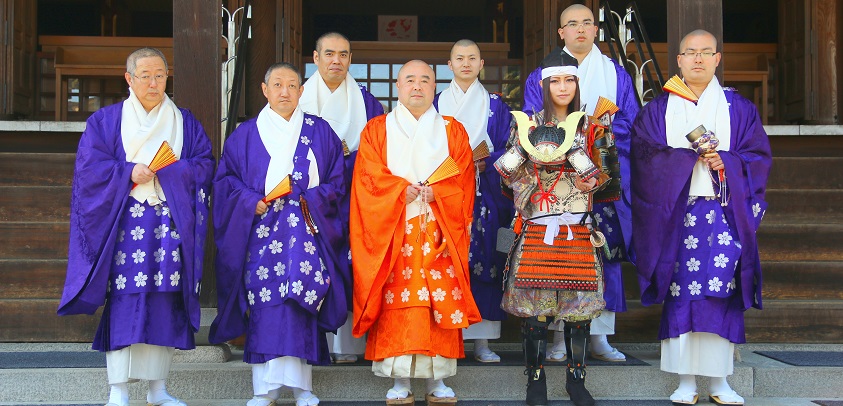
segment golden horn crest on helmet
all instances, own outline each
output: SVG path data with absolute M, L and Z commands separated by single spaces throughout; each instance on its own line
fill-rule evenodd
M 512 111 L 511 114 L 515 117 L 518 129 L 519 142 L 526 152 L 544 162 L 554 162 L 559 160 L 563 155 L 569 151 L 574 142 L 576 132 L 579 122 L 586 113 L 579 111 L 569 114 L 566 120 L 558 123 L 556 127 L 561 128 L 565 131 L 565 138 L 560 146 L 550 153 L 544 153 L 539 151 L 529 140 L 529 128 L 536 126 L 536 123 L 528 117 L 526 113 L 519 111 Z

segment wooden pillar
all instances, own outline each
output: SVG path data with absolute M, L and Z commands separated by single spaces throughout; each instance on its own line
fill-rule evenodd
M 722 0 L 667 0 L 668 49 L 668 66 L 669 78 L 680 72 L 675 58 L 679 53 L 679 43 L 686 34 L 697 29 L 703 29 L 712 33 L 718 41 L 718 51 L 722 51 L 723 39 L 723 15 Z M 721 85 L 723 82 L 723 67 L 728 59 L 728 55 L 724 55 L 716 73 Z
M 276 44 L 278 40 L 276 26 L 276 16 L 279 0 L 252 0 L 252 38 L 247 47 L 244 95 L 245 113 L 246 117 L 255 117 L 268 102 L 262 93 L 261 86 L 266 70 L 270 65 L 276 62 Z
M 174 99 L 178 106 L 190 109 L 203 126 L 211 141 L 214 156 L 218 158 L 221 150 L 221 64 L 222 60 L 221 31 L 221 0 L 173 0 L 173 35 L 174 57 L 173 65 L 177 72 L 177 78 L 174 82 Z M 209 231 L 206 247 L 205 264 L 200 301 L 203 307 L 212 306 L 216 303 L 216 292 L 213 268 L 214 257 L 213 240 Z
M 811 10 L 811 31 L 814 56 L 812 60 L 814 64 L 811 87 L 813 91 L 813 115 L 809 120 L 814 124 L 840 124 L 840 115 L 839 84 L 841 73 L 841 59 L 839 54 L 841 23 L 843 7 L 838 0 L 813 0 Z

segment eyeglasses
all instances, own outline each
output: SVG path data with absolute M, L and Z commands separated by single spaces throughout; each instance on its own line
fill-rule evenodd
M 708 59 L 714 56 L 717 52 L 683 52 L 685 53 L 680 53 L 679 55 L 687 58 L 691 58 L 696 59 L 697 57 L 701 57 L 703 59 Z
M 580 23 L 574 22 L 569 22 L 562 27 L 572 29 L 577 29 L 580 27 L 587 29 L 591 28 L 595 24 L 591 21 L 584 21 Z
M 149 75 L 138 76 L 134 75 L 133 76 L 137 79 L 143 84 L 150 84 L 154 78 L 155 83 L 163 83 L 167 80 L 167 75 L 159 74 L 153 76 Z

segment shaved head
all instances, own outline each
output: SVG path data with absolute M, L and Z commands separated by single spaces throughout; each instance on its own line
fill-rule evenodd
M 581 4 L 573 4 L 562 11 L 560 15 L 560 26 L 563 26 L 570 20 L 569 15 L 573 12 L 586 12 L 590 15 L 592 22 L 594 19 L 593 13 L 591 9 Z
M 714 45 L 713 51 L 716 51 L 717 41 L 715 36 L 709 32 L 703 29 L 697 29 L 685 35 L 680 42 L 679 48 L 680 52 L 684 52 L 686 43 L 689 38 L 694 37 L 707 37 L 711 40 Z
M 451 49 L 451 55 L 450 53 L 451 58 L 453 58 L 455 49 L 462 47 L 476 47 L 478 52 L 477 53 L 479 58 L 479 47 L 475 41 L 468 39 L 462 39 L 456 42 L 455 42 Z
M 424 67 L 429 72 L 429 76 L 431 80 L 435 80 L 435 74 L 433 70 L 430 65 L 422 60 L 411 60 L 404 64 L 399 70 L 398 75 L 398 80 L 402 79 L 405 71 L 409 71 L 409 68 Z M 412 69 L 415 73 L 417 69 Z
M 327 39 L 339 39 L 345 41 L 348 45 L 347 51 L 351 52 L 350 42 L 346 36 L 340 33 L 336 32 L 329 32 L 320 36 L 317 40 L 315 45 L 315 49 L 317 53 L 321 53 L 323 46 L 323 41 Z

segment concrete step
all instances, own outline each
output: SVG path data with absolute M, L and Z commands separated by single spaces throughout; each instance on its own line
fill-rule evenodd
M 758 245 L 761 261 L 843 261 L 843 252 L 840 248 L 843 240 L 843 223 L 807 224 L 768 224 L 763 221 L 757 232 Z
M 69 222 L 71 187 L 67 186 L 0 186 L 0 222 L 14 221 Z
M 787 347 L 749 344 L 740 346 L 741 361 L 735 363 L 735 374 L 728 379 L 733 388 L 747 398 L 776 398 L 835 399 L 843 397 L 843 382 L 839 379 L 843 367 L 795 367 L 758 355 L 752 351 L 775 348 L 843 351 L 840 345 L 821 346 L 793 345 Z M 43 402 L 86 402 L 92 404 L 103 403 L 107 396 L 105 368 L 44 368 L 40 369 L 0 369 L 0 404 L 13 404 Z M 630 344 L 618 346 L 620 350 L 649 364 L 645 366 L 591 366 L 588 371 L 588 388 L 597 399 L 657 399 L 662 405 L 678 383 L 676 376 L 659 371 L 659 344 Z M 238 359 L 238 353 L 228 362 L 188 362 L 194 356 L 178 351 L 168 382 L 169 391 L 180 398 L 214 401 L 236 400 L 236 403 L 217 403 L 222 404 L 244 404 L 251 396 L 251 368 Z M 313 380 L 314 393 L 326 402 L 356 401 L 360 404 L 379 404 L 392 383 L 390 379 L 374 377 L 368 364 L 314 367 Z M 459 366 L 457 375 L 445 380 L 462 400 L 515 401 L 523 399 L 525 387 L 524 366 L 489 365 L 485 366 Z M 564 388 L 564 366 L 546 364 L 550 399 L 560 400 L 567 398 Z M 142 382 L 130 385 L 131 399 L 144 398 L 147 386 Z M 423 381 L 414 379 L 413 388 L 417 400 L 422 400 L 424 392 Z M 701 399 L 707 398 L 707 380 L 703 378 L 698 381 Z M 517 351 L 512 345 L 493 348 Z M 290 394 L 286 393 L 284 398 L 289 402 Z M 197 351 L 212 352 L 201 348 Z
M 75 160 L 75 153 L 0 153 L 0 185 L 7 186 L 29 185 L 52 186 L 69 186 L 72 180 Z
M 68 251 L 69 231 L 69 222 L 60 223 L 56 222 L 43 222 L 20 221 L 16 222 L 0 222 L 0 258 L 9 259 L 66 259 Z

